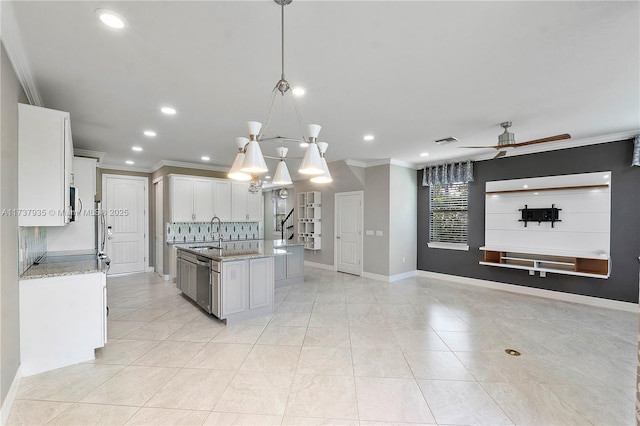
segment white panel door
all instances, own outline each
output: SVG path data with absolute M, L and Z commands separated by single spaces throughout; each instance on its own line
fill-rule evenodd
M 349 273 L 362 276 L 362 193 L 338 193 L 335 198 L 336 200 L 336 243 L 337 271 Z
M 163 238 L 164 234 L 163 206 L 164 192 L 164 180 L 160 180 L 154 184 L 155 192 L 155 219 L 154 242 L 155 260 L 154 258 L 155 272 L 160 275 L 164 276 L 163 254 L 164 250 Z
M 193 178 L 173 176 L 170 179 L 171 222 L 190 222 L 194 221 L 193 208 L 194 197 L 193 199 L 194 190 L 193 188 L 194 182 Z
M 232 217 L 231 210 L 231 182 L 223 180 L 213 180 L 213 214 L 221 219 L 221 221 L 231 221 Z
M 142 272 L 146 269 L 146 229 L 147 178 L 110 175 L 112 176 L 103 176 L 103 202 L 106 214 L 107 236 L 106 253 L 111 259 L 110 274 Z
M 213 181 L 210 179 L 194 179 L 193 206 L 194 220 L 198 222 L 206 221 L 210 221 L 213 216 Z

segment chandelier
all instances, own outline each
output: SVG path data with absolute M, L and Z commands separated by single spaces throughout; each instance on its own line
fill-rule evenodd
M 293 0 L 274 0 L 281 8 L 281 75 L 280 79 L 273 88 L 265 126 L 261 122 L 253 121 L 247 122 L 248 137 L 236 137 L 237 154 L 228 175 L 229 178 L 236 180 L 250 181 L 249 192 L 256 193 L 261 190 L 262 184 L 259 175 L 269 171 L 264 158 L 278 160 L 271 184 L 280 185 L 290 185 L 292 181 L 286 162 L 287 148 L 279 145 L 276 150 L 277 156 L 263 156 L 261 145 L 267 142 L 294 143 L 306 146 L 298 172 L 304 175 L 309 175 L 313 183 L 330 183 L 332 179 L 325 157 L 328 143 L 316 141 L 322 126 L 315 124 L 310 124 L 303 126 L 299 111 L 294 97 L 290 92 L 291 86 L 285 78 L 284 67 L 284 6 L 290 4 Z M 264 137 L 265 133 L 269 126 L 276 97 L 278 93 L 283 97 L 288 93 L 293 103 L 302 137 L 298 138 L 280 136 L 270 137 Z

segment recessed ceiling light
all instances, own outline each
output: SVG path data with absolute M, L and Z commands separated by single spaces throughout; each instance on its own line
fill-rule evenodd
M 135 164 L 134 161 L 128 160 L 127 159 L 126 164 L 131 165 Z
M 292 89 L 292 91 L 293 95 L 298 96 L 303 96 L 306 92 L 306 90 L 302 87 L 296 87 Z
M 428 152 L 424 152 L 420 154 L 421 157 L 425 157 L 429 155 L 429 154 Z
M 538 192 L 534 192 L 534 195 L 539 195 L 539 193 Z
M 147 130 L 145 132 L 144 130 L 144 135 L 150 137 L 155 137 L 157 135 L 155 131 Z
M 131 148 L 133 149 L 131 150 L 138 152 L 140 152 L 144 150 L 141 147 L 135 146 Z
M 96 16 L 106 25 L 112 28 L 121 29 L 125 26 L 125 22 L 123 18 L 118 14 L 110 10 L 106 9 L 97 9 L 95 12 Z
M 203 156 L 202 155 L 201 160 L 205 161 L 209 161 L 210 159 L 211 158 L 207 156 Z
M 523 184 L 523 188 L 525 188 L 525 189 L 529 187 L 526 183 L 524 186 Z
M 271 176 L 265 176 L 265 179 L 271 179 Z
M 305 142 L 302 142 L 298 145 L 303 148 L 309 147 L 308 146 L 309 144 Z
M 374 140 L 374 136 L 372 135 L 366 135 L 362 138 L 366 141 L 370 141 Z
M 164 114 L 171 115 L 175 115 L 177 111 L 174 108 L 170 107 L 162 107 L 161 110 Z
M 608 173 L 607 175 L 604 175 L 603 177 L 604 179 L 608 179 L 609 177 Z

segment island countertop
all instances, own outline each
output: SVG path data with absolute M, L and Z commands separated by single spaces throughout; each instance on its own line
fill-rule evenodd
M 239 240 L 237 241 L 222 241 L 222 252 L 216 249 L 209 249 L 208 246 L 214 246 L 218 242 L 214 242 L 207 244 L 197 244 L 186 246 L 182 245 L 178 246 L 178 250 L 182 250 L 215 260 L 220 262 L 258 258 L 279 256 L 289 254 L 285 248 L 296 245 L 303 245 L 296 243 L 290 243 L 284 240 Z
M 46 253 L 38 262 L 29 267 L 24 273 L 20 275 L 19 279 L 32 279 L 84 274 L 103 272 L 107 269 L 107 265 L 104 260 L 99 258 L 94 254 L 66 255 L 62 255 L 54 253 Z

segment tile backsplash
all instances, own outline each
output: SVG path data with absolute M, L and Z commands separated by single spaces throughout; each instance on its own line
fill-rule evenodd
M 168 243 L 179 243 L 212 241 L 211 233 L 211 226 L 210 222 L 170 222 L 166 224 L 167 240 Z M 221 222 L 222 239 L 226 241 L 246 240 L 261 239 L 262 235 L 259 222 Z M 217 239 L 218 225 L 216 222 L 213 226 L 214 237 Z
M 19 274 L 23 273 L 40 257 L 46 253 L 47 249 L 47 227 L 19 227 L 19 245 L 20 249 L 19 264 Z

